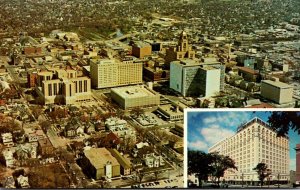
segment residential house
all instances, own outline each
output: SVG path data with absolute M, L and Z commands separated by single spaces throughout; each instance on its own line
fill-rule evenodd
M 37 142 L 37 141 L 45 138 L 45 134 L 44 133 L 42 130 L 34 130 L 30 131 L 27 135 L 28 139 L 28 142 Z
M 95 129 L 95 125 L 94 125 L 90 123 L 87 125 L 86 125 L 84 129 L 85 133 L 90 134 L 92 134 L 96 132 Z
M 81 135 L 84 134 L 84 126 L 81 125 L 79 120 L 77 119 L 73 119 L 69 122 L 68 122 L 64 129 L 64 133 L 65 137 L 75 137 L 81 134 Z
M 30 188 L 29 181 L 28 182 L 28 177 L 26 177 L 22 175 L 20 175 L 17 179 L 18 185 L 22 188 Z
M 121 119 L 116 117 L 111 117 L 106 120 L 105 125 L 107 129 L 115 134 L 122 139 L 130 138 L 131 139 L 135 142 L 136 140 L 136 135 L 135 130 L 134 130 L 128 126 L 127 125 L 127 121 Z
M 54 146 L 53 148 L 52 144 L 48 138 L 40 140 L 38 142 L 38 153 L 42 155 L 43 156 L 52 155 L 54 151 Z
M 13 168 L 15 167 L 16 161 L 14 157 L 14 155 L 16 148 L 14 147 L 9 147 L 11 148 L 7 148 L 2 151 L 2 154 L 4 158 L 6 167 Z
M 166 165 L 165 164 L 165 162 L 162 157 L 163 156 L 157 155 L 156 155 L 153 153 L 145 155 L 144 160 L 146 166 L 150 168 L 154 168 L 152 167 L 156 168 L 162 166 Z
M 37 158 L 37 145 L 38 147 L 37 143 L 28 143 L 24 144 L 20 144 L 16 147 L 15 152 L 16 156 L 18 160 L 24 160 L 30 158 Z
M 165 165 L 165 161 L 163 160 L 162 156 L 158 155 L 156 155 L 153 149 L 153 147 L 147 146 L 142 147 L 144 148 L 139 149 L 137 155 L 143 160 L 145 165 L 150 168 L 163 166 Z
M 118 149 L 121 142 L 120 138 L 115 134 L 113 132 L 109 132 L 111 133 L 108 133 L 105 137 L 100 140 L 100 147 L 113 148 L 114 148 Z
M 2 141 L 3 143 L 6 147 L 10 147 L 14 146 L 13 137 L 11 133 L 3 133 L 2 136 Z
M 14 176 L 9 176 L 11 177 L 7 177 L 3 184 L 4 188 L 8 189 L 12 189 L 17 187 L 15 185 L 15 181 L 13 177 Z

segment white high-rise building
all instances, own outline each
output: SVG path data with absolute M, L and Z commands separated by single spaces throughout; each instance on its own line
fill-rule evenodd
M 226 170 L 224 177 L 225 181 L 241 184 L 257 184 L 259 180 L 257 172 L 253 170 L 257 165 L 259 163 L 265 163 L 271 171 L 270 179 L 265 179 L 266 181 L 270 180 L 273 183 L 277 183 L 278 179 L 283 183 L 289 180 L 289 140 L 287 137 L 277 137 L 277 133 L 270 128 L 268 124 L 260 119 L 256 117 L 237 128 L 237 132 L 236 134 L 217 143 L 208 150 L 210 152 L 219 152 L 219 154 L 228 156 L 234 160 L 238 169 L 239 170 Z
M 220 68 L 215 67 L 207 65 L 200 65 L 202 64 L 189 59 L 183 59 L 185 60 L 171 62 L 170 69 L 170 88 L 171 88 L 180 93 L 184 96 L 195 96 L 210 97 L 216 95 L 220 90 L 220 82 L 221 72 Z

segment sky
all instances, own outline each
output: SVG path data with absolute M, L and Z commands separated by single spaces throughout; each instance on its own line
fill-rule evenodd
M 263 111 L 242 111 L 217 111 L 211 112 L 207 111 L 203 112 L 197 111 L 187 111 L 188 143 L 188 149 L 197 150 L 208 152 L 208 148 L 227 137 L 233 136 L 236 132 L 237 126 L 252 119 L 252 118 L 257 117 L 261 119 L 266 122 L 268 121 L 268 118 L 271 114 L 271 112 Z M 290 170 L 296 170 L 295 161 L 296 154 L 294 149 L 297 143 L 300 143 L 300 136 L 293 131 L 289 131 L 290 143 Z

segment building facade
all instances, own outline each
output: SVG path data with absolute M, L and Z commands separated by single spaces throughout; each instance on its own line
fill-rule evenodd
M 84 150 L 84 155 L 82 159 L 84 170 L 85 170 L 95 179 L 100 179 L 103 177 L 110 178 L 108 179 L 115 177 L 120 176 L 120 165 L 115 157 L 113 157 L 109 151 L 105 148 L 92 148 Z
M 158 106 L 160 103 L 160 95 L 158 94 L 154 91 L 150 89 L 143 86 L 127 86 L 129 87 L 125 87 L 113 88 L 111 91 L 111 95 L 112 99 L 116 102 L 124 109 L 128 109 L 136 107 L 141 107 Z
M 27 78 L 27 83 L 29 88 L 32 88 L 36 86 L 37 80 L 37 72 L 30 72 L 32 73 L 28 73 Z
M 261 83 L 261 96 L 268 99 L 273 101 L 276 103 L 280 104 L 291 103 L 293 100 L 293 88 L 292 86 L 285 83 L 280 82 L 277 80 L 274 81 L 270 80 L 263 80 Z
M 92 86 L 95 88 L 105 88 L 121 86 L 133 84 L 138 84 L 142 83 L 142 79 L 143 67 L 142 63 L 134 63 L 133 61 L 119 62 L 114 61 L 116 60 L 103 59 L 101 60 L 92 60 L 90 64 L 90 73 L 92 82 Z
M 183 60 L 179 61 L 175 61 L 171 63 L 170 72 L 170 88 L 171 88 L 180 93 L 184 96 L 208 97 L 216 95 L 220 90 L 220 86 L 221 70 L 212 66 L 202 65 L 200 63 L 196 63 L 191 60 Z
M 74 70 L 66 70 L 60 69 L 53 72 L 48 71 L 39 73 L 38 75 L 37 84 L 38 84 L 36 88 L 37 94 L 41 97 L 44 104 L 72 104 L 80 102 L 89 101 L 91 100 L 91 82 L 90 78 L 86 77 L 77 77 L 77 72 Z
M 265 163 L 271 171 L 271 174 L 269 180 L 272 182 L 277 182 L 279 177 L 280 183 L 287 183 L 289 180 L 289 139 L 286 137 L 277 137 L 277 133 L 271 129 L 267 123 L 258 118 L 254 118 L 238 127 L 236 134 L 221 141 L 209 148 L 209 152 L 218 152 L 222 155 L 228 156 L 234 160 L 238 170 L 228 170 L 225 172 L 224 179 L 228 182 L 248 184 L 258 184 L 259 180 L 257 172 L 253 170 L 257 165 L 259 163 Z
M 152 53 L 152 46 L 150 44 L 142 42 L 137 42 L 133 44 L 132 49 L 132 55 L 138 58 L 144 58 L 146 56 L 150 56 Z

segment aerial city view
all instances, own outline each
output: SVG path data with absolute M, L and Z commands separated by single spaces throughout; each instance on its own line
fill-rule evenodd
M 234 111 L 202 111 L 188 111 L 188 187 L 217 188 L 296 188 L 300 188 L 300 128 L 299 111 L 246 111 L 242 112 Z M 194 121 L 201 121 L 199 124 Z
M 187 147 L 184 143 L 184 110 L 189 108 L 300 108 L 300 62 L 300 13 L 300 0 L 162 0 L 85 0 L 0 0 L 0 188 L 177 188 L 184 187 L 184 151 Z M 285 177 L 288 167 L 281 169 Z

